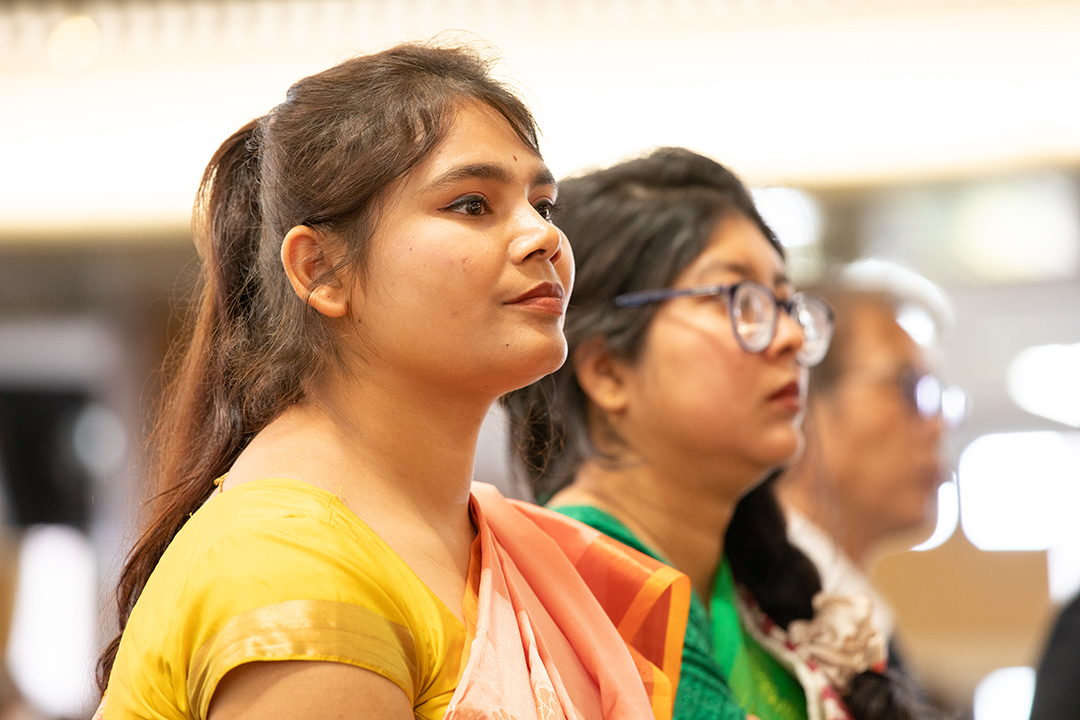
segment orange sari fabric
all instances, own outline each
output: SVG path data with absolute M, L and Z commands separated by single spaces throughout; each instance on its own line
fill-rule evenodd
M 592 720 L 597 717 L 606 720 L 670 720 L 677 685 L 691 588 L 686 576 L 582 524 L 537 506 L 504 499 L 493 486 L 476 483 L 473 487 L 473 512 L 478 531 L 465 605 L 468 637 L 464 670 L 446 716 L 447 720 Z

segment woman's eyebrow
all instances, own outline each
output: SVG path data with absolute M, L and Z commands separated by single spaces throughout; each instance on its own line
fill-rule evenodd
M 724 271 L 733 273 L 741 276 L 745 278 L 753 278 L 756 274 L 755 269 L 746 264 L 736 261 L 715 260 L 704 266 L 699 270 L 698 275 L 707 275 L 713 272 Z M 772 288 L 778 288 L 784 286 L 794 286 L 786 273 L 780 272 L 773 276 L 771 283 Z
M 514 173 L 504 165 L 496 163 L 473 163 L 452 168 L 434 179 L 424 189 L 428 192 L 437 191 L 465 180 L 476 179 L 490 181 L 505 185 L 513 184 L 515 178 Z M 546 166 L 542 166 L 537 172 L 532 179 L 533 186 L 556 184 L 554 176 Z
M 547 185 L 557 186 L 557 181 L 549 168 L 545 165 L 534 175 L 532 183 L 533 187 Z

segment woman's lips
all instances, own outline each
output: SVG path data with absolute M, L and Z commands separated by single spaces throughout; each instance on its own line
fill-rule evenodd
M 769 400 L 788 407 L 797 412 L 801 409 L 802 404 L 801 389 L 798 381 L 792 381 L 785 385 L 779 390 L 769 396 Z
M 506 303 L 555 315 L 562 315 L 564 311 L 564 304 L 563 300 L 565 292 L 562 286 L 555 283 L 545 282 L 537 285 L 521 295 Z

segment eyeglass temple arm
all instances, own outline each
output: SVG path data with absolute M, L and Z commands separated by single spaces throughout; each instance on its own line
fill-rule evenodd
M 721 294 L 729 290 L 727 286 L 715 285 L 708 286 L 697 286 L 689 288 L 676 289 L 666 288 L 633 292 L 620 295 L 614 299 L 615 305 L 623 307 L 633 307 L 663 301 L 677 297 L 686 296 L 708 296 Z

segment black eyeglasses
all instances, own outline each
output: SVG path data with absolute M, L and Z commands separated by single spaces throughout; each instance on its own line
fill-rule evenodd
M 767 286 L 748 280 L 730 285 L 704 285 L 685 288 L 665 288 L 628 293 L 617 296 L 614 301 L 619 307 L 632 307 L 661 302 L 678 297 L 713 297 L 726 302 L 729 316 L 736 339 L 743 349 L 751 353 L 762 353 L 775 338 L 780 308 L 797 321 L 803 331 L 804 341 L 797 354 L 797 360 L 803 367 L 812 367 L 820 363 L 826 354 L 833 335 L 834 322 L 832 309 L 821 299 L 796 292 L 789 300 L 779 300 Z
M 910 408 L 925 420 L 931 420 L 939 416 L 943 418 L 947 426 L 954 428 L 958 427 L 966 417 L 969 406 L 968 396 L 964 390 L 957 386 L 945 386 L 935 375 L 928 373 L 922 374 L 912 369 L 898 376 L 897 381 L 903 395 Z

